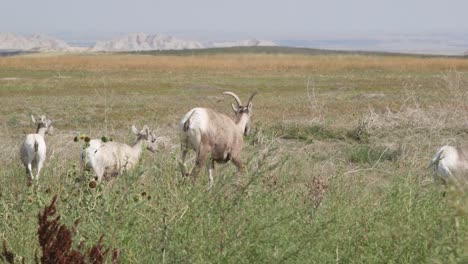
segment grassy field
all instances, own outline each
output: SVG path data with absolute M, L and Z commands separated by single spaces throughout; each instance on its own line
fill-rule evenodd
M 76 219 L 80 220 L 75 236 L 75 243 L 93 244 L 104 234 L 103 244 L 120 250 L 122 263 L 468 263 L 468 192 L 454 188 L 444 189 L 433 185 L 429 161 L 438 148 L 447 143 L 455 145 L 466 143 L 468 138 L 468 60 L 460 58 L 398 56 L 363 54 L 267 54 L 255 52 L 213 53 L 181 54 L 113 54 L 81 55 L 39 54 L 0 58 L 0 146 L 0 237 L 13 252 L 31 262 L 40 251 L 37 235 L 37 213 L 58 194 L 57 211 L 63 223 L 71 227 Z M 225 90 L 235 91 L 245 100 L 254 91 L 260 92 L 254 100 L 253 127 L 242 156 L 247 168 L 245 174 L 238 176 L 232 164 L 218 166 L 213 189 L 208 190 L 208 178 L 205 172 L 194 185 L 180 176 L 177 165 L 178 155 L 177 123 L 186 112 L 196 106 L 210 107 L 230 115 L 231 98 L 221 94 Z M 130 128 L 133 123 L 139 128 L 146 124 L 165 140 L 155 154 L 146 152 L 135 170 L 92 189 L 79 178 L 79 155 L 81 144 L 72 140 L 82 132 L 93 138 L 105 136 L 130 144 L 135 140 Z M 45 114 L 56 120 L 55 133 L 47 136 L 48 159 L 38 184 L 28 186 L 25 171 L 19 159 L 19 147 L 25 135 L 34 131 L 29 114 Z

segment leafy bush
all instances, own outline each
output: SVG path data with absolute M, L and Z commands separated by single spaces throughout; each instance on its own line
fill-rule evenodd
M 78 263 L 88 263 L 99 264 L 104 262 L 109 252 L 109 249 L 105 249 L 102 244 L 103 236 L 100 237 L 96 245 L 91 246 L 88 250 L 84 248 L 84 243 L 82 240 L 76 249 L 72 249 L 73 243 L 73 235 L 76 231 L 79 221 L 76 220 L 71 230 L 65 224 L 59 225 L 60 216 L 51 219 L 56 213 L 56 208 L 55 204 L 58 196 L 54 196 L 49 206 L 45 206 L 43 213 L 38 214 L 38 226 L 37 234 L 39 239 L 39 243 L 42 250 L 42 254 L 39 260 L 35 254 L 35 262 L 44 264 L 55 263 L 59 264 Z M 15 257 L 14 253 L 6 249 L 6 240 L 3 243 L 3 249 L 0 255 L 1 259 L 9 263 L 14 263 Z M 119 263 L 119 251 L 114 248 L 112 255 L 112 263 Z M 22 258 L 24 264 L 25 257 Z

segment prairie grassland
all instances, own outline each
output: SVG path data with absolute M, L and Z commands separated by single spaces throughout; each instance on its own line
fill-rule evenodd
M 10 68 L 33 70 L 54 70 L 58 71 L 71 70 L 78 70 L 95 72 L 139 70 L 146 71 L 172 71 L 176 70 L 193 72 L 198 70 L 224 72 L 257 70 L 261 72 L 282 71 L 294 71 L 299 73 L 303 71 L 311 72 L 334 72 L 350 70 L 374 70 L 431 72 L 452 69 L 464 70 L 468 69 L 468 60 L 459 58 L 436 57 L 428 58 L 423 57 L 401 56 L 355 55 L 349 54 L 313 55 L 285 54 L 254 54 L 250 53 L 232 54 L 210 54 L 198 55 L 192 55 L 178 56 L 164 55 L 105 54 L 70 55 L 38 54 L 16 57 L 9 57 L 0 59 L 0 66 Z
M 106 54 L 92 55 L 59 55 L 53 54 L 0 58 L 0 146 L 0 240 L 5 240 L 10 249 L 30 262 L 39 248 L 37 237 L 37 213 L 58 193 L 58 212 L 69 227 L 76 219 L 80 219 L 75 242 L 84 241 L 90 245 L 105 233 L 104 244 L 119 249 L 124 263 L 372 263 L 466 263 L 468 259 L 468 196 L 466 191 L 453 188 L 443 189 L 433 185 L 429 159 L 442 144 L 463 144 L 468 142 L 468 60 L 456 58 L 429 58 L 398 56 L 264 54 L 169 55 Z M 196 106 L 210 107 L 230 115 L 231 98 L 221 95 L 226 89 L 236 92 L 245 100 L 254 90 L 260 93 L 254 100 L 253 132 L 247 139 L 242 159 L 246 164 L 246 173 L 238 177 L 232 165 L 218 165 L 214 187 L 207 191 L 207 177 L 204 173 L 195 184 L 182 178 L 178 170 L 177 123 L 186 112 Z M 80 179 L 79 161 L 80 143 L 72 142 L 75 136 L 83 132 L 93 138 L 105 136 L 130 144 L 135 140 L 129 129 L 132 123 L 140 127 L 146 124 L 165 139 L 157 154 L 145 153 L 135 171 L 123 175 L 93 189 Z M 26 186 L 26 173 L 19 160 L 19 147 L 25 134 L 34 132 L 29 114 L 46 114 L 57 121 L 54 135 L 47 135 L 48 159 L 38 184 Z

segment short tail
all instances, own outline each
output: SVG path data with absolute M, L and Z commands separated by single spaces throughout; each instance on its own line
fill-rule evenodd
M 193 115 L 195 111 L 194 110 L 184 123 L 183 127 L 183 131 L 185 132 L 189 129 L 190 125 L 190 120 Z
M 444 157 L 444 152 L 446 148 L 444 147 L 443 147 L 438 150 L 438 151 L 433 157 L 429 166 L 430 167 L 432 167 L 436 172 L 438 169 L 439 163 Z

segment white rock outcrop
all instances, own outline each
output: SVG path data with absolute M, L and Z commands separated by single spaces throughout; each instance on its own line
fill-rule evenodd
M 61 40 L 42 34 L 36 34 L 29 36 L 23 36 L 12 33 L 0 33 L 0 50 L 14 50 L 37 51 L 65 51 L 69 49 L 69 45 L 65 42 Z
M 178 39 L 171 36 L 162 35 L 160 34 L 150 35 L 143 33 L 135 33 L 137 34 L 132 34 L 116 39 L 108 41 L 98 41 L 91 49 L 91 51 L 102 51 L 106 52 L 127 51 L 137 51 L 160 50 L 174 50 L 193 49 L 197 49 L 204 48 L 203 44 L 199 42 L 195 41 L 190 41 Z
M 24 36 L 13 33 L 0 33 L 0 50 L 13 51 L 65 52 L 114 52 L 137 51 L 166 50 L 184 50 L 208 48 L 246 47 L 257 46 L 276 46 L 276 44 L 270 41 L 260 40 L 254 38 L 245 40 L 235 41 L 210 42 L 202 43 L 197 41 L 185 40 L 166 35 L 159 34 L 134 33 L 119 38 L 107 41 L 97 41 L 92 47 L 76 47 L 68 45 L 65 41 L 42 34 L 36 34 L 28 36 Z

